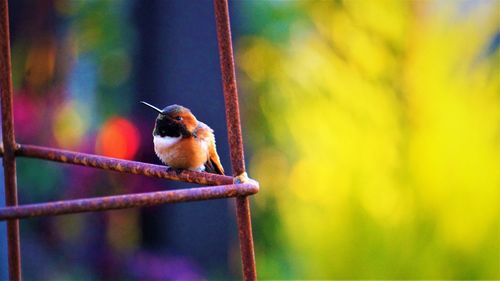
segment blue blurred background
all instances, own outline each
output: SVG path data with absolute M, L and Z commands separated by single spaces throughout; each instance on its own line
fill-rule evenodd
M 230 1 L 230 5 L 247 163 L 250 175 L 261 182 L 261 193 L 251 198 L 258 274 L 263 279 L 500 279 L 500 218 L 498 204 L 500 185 L 500 0 L 463 1 L 360 1 Z M 212 1 L 153 0 L 149 1 L 118 0 L 98 1 L 47 0 L 43 1 L 10 1 L 13 76 L 15 92 L 14 113 L 17 141 L 159 164 L 153 152 L 151 134 L 155 113 L 137 102 L 143 99 L 160 107 L 175 103 L 184 105 L 215 130 L 218 150 L 224 167 L 230 173 L 224 109 Z M 21 221 L 21 247 L 25 280 L 232 280 L 242 278 L 233 200 L 214 201 L 26 220 Z M 19 195 L 21 204 L 77 198 L 181 188 L 193 185 L 20 158 L 18 162 Z M 4 223 L 0 223 L 0 280 L 7 279 Z

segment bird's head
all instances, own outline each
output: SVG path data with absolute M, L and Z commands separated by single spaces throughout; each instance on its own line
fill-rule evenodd
M 198 122 L 196 118 L 191 112 L 188 108 L 178 105 L 174 104 L 166 107 L 162 110 L 146 102 L 142 101 L 142 103 L 153 109 L 159 113 L 156 119 L 155 126 L 153 133 L 154 136 L 161 136 L 176 137 L 180 136 L 187 137 L 192 135 L 198 124 Z

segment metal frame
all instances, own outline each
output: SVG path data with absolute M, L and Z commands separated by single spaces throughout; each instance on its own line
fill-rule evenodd
M 206 200 L 235 197 L 239 238 L 244 280 L 256 280 L 256 272 L 249 202 L 248 196 L 259 192 L 259 183 L 246 177 L 237 90 L 227 0 L 214 0 L 217 35 L 221 68 L 231 162 L 234 177 L 188 171 L 176 172 L 166 170 L 164 166 L 124 160 L 27 144 L 16 144 L 13 122 L 13 92 L 11 67 L 8 0 L 0 0 L 0 85 L 3 144 L 0 148 L 0 154 L 3 158 L 6 206 L 0 209 L 0 221 L 7 220 L 9 280 L 21 280 L 21 269 L 19 227 L 19 219 L 42 216 L 51 216 L 75 213 L 150 206 L 171 203 Z M 120 172 L 208 185 L 203 187 L 166 191 L 111 196 L 23 205 L 18 205 L 15 157 L 27 157 L 72 164 Z

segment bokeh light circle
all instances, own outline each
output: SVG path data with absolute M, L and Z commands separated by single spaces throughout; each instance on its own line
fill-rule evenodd
M 115 117 L 108 119 L 99 132 L 96 141 L 96 151 L 100 154 L 111 157 L 123 159 L 132 159 L 136 153 L 140 143 L 140 136 L 138 130 L 133 123 L 126 119 L 121 117 Z

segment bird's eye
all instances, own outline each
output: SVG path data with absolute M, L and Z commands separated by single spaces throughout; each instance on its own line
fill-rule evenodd
M 177 120 L 180 121 L 182 120 L 182 117 L 180 116 L 178 116 L 174 118 Z

